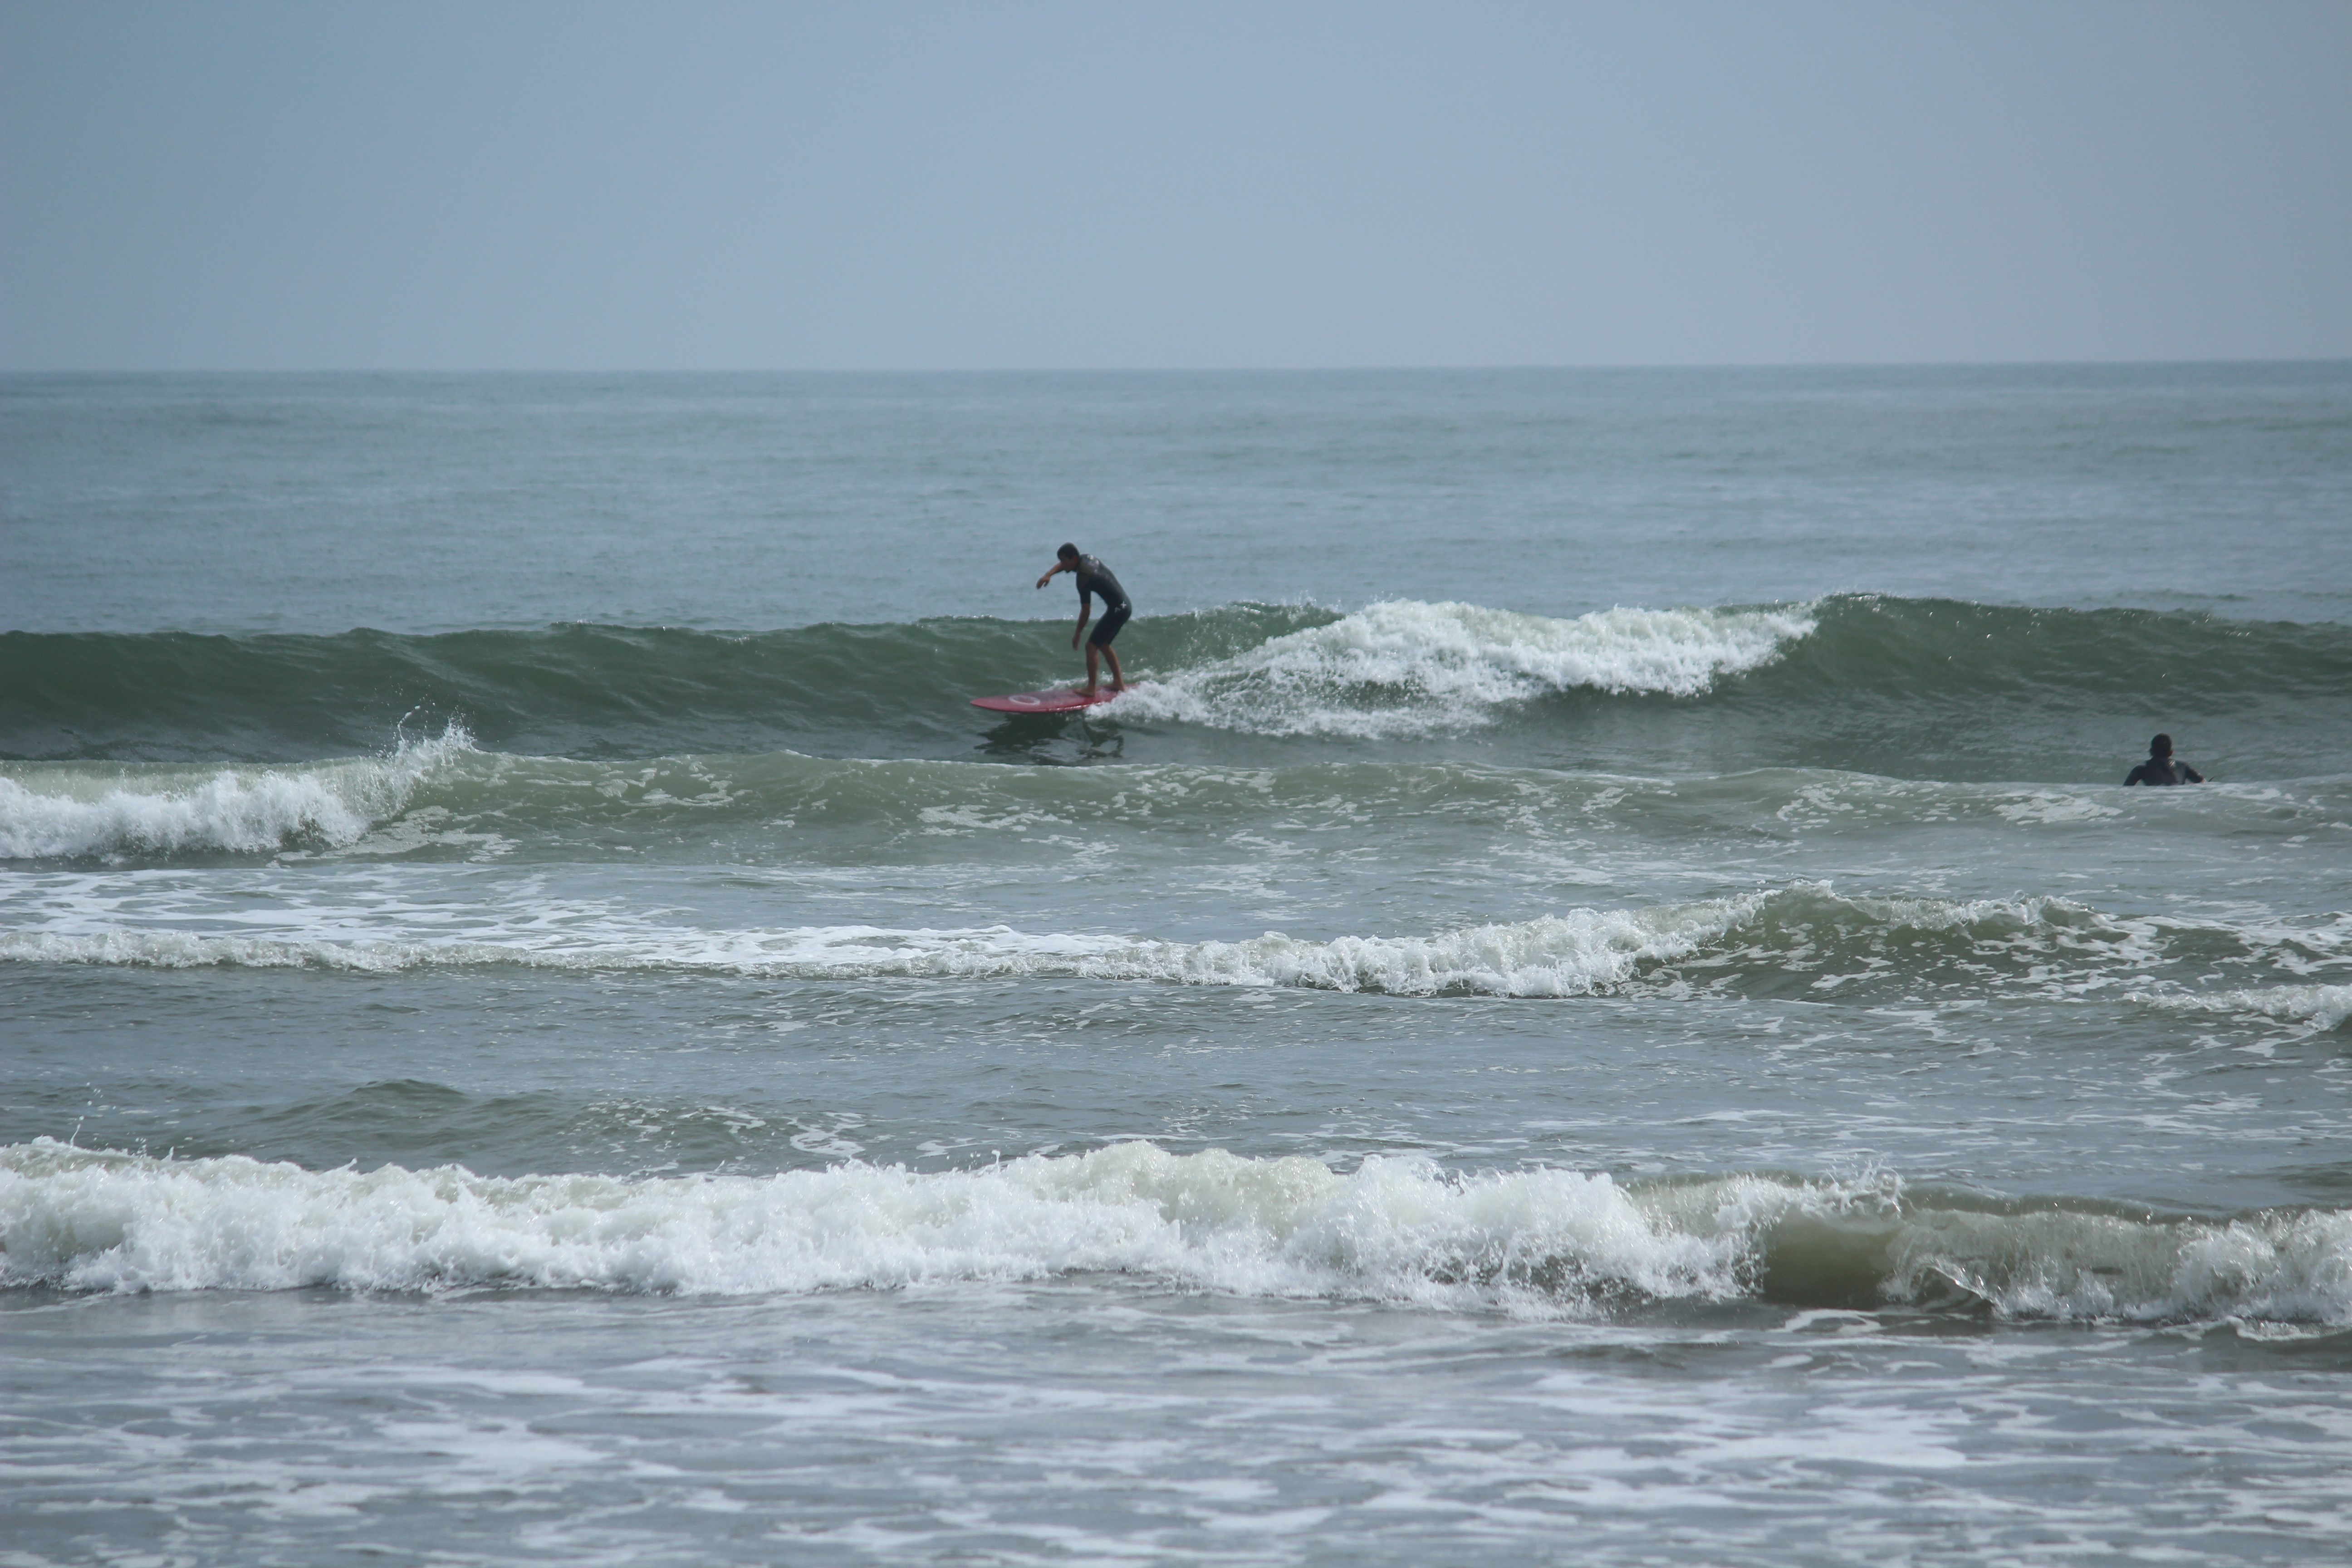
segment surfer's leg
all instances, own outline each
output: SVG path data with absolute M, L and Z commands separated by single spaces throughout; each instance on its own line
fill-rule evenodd
M 1086 695 L 1091 696 L 1096 693 L 1098 682 L 1099 655 L 1102 650 L 1090 641 L 1086 649 L 1087 671 L 1087 680 L 1084 690 Z
M 1131 609 L 1122 606 L 1108 610 L 1097 625 L 1094 634 L 1088 640 L 1087 651 L 1089 669 L 1088 694 L 1094 694 L 1097 683 L 1097 651 L 1109 657 L 1113 679 L 1112 690 L 1124 690 L 1125 683 L 1118 655 L 1110 645 L 1131 614 Z

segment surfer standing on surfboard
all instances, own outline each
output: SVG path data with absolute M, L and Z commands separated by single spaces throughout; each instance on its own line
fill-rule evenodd
M 1110 663 L 1113 692 L 1126 689 L 1118 658 L 1110 644 L 1132 614 L 1131 603 L 1115 575 L 1096 557 L 1081 554 L 1074 543 L 1065 543 L 1057 548 L 1058 563 L 1037 580 L 1036 588 L 1044 589 L 1054 575 L 1066 571 L 1075 574 L 1081 610 L 1070 644 L 1075 650 L 1086 630 L 1091 612 L 1091 595 L 1100 595 L 1104 612 L 1086 647 L 1087 679 L 1083 694 L 1092 698 L 1097 690 L 1099 659 L 1107 655 Z

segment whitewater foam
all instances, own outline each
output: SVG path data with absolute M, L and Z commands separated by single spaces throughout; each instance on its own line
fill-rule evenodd
M 0 859 L 117 858 L 202 852 L 265 853 L 308 845 L 342 847 L 357 843 L 373 826 L 401 810 L 421 781 L 451 759 L 473 750 L 470 736 L 454 722 L 437 738 L 402 742 L 391 755 L 271 768 L 126 767 L 101 773 L 84 764 L 17 764 L 0 777 Z
M 346 886 L 336 902 L 287 901 L 284 889 L 221 903 L 137 872 L 115 884 L 62 876 L 26 885 L 17 927 L 0 932 L 0 961 L 162 968 L 302 968 L 380 973 L 480 965 L 576 972 L 664 971 L 805 980 L 1056 978 L 1442 996 L 1560 997 L 1734 992 L 1843 1002 L 2099 995 L 2128 984 L 2144 1000 L 2232 971 L 2252 980 L 2345 963 L 2342 932 L 2303 927 L 2272 929 L 2110 916 L 2063 897 L 1961 900 L 1843 894 L 1808 881 L 1733 897 L 1627 910 L 1589 907 L 1421 935 L 1342 935 L 1317 940 L 1272 931 L 1246 939 L 1185 942 L 1108 933 L 1023 931 L 1011 927 L 901 928 L 853 924 L 782 928 L 690 926 L 609 900 L 551 900 L 539 893 L 510 905 L 482 902 L 470 879 L 429 900 L 404 880 Z M 2235 1012 L 2306 1005 L 2284 993 L 2248 993 Z M 2314 1016 L 2342 1006 L 2337 986 L 2308 989 Z
M 1331 623 L 1276 637 L 1247 651 L 1141 683 L 1108 710 L 1122 716 L 1180 721 L 1274 735 L 1323 733 L 1378 738 L 1487 722 L 1499 705 L 1581 688 L 1612 694 L 1699 695 L 1723 678 L 1768 665 L 1818 624 L 1808 610 L 1643 609 L 1621 607 L 1563 620 L 1453 602 L 1401 601 L 1380 602 Z
M 807 979 L 1059 977 L 1241 986 L 1281 986 L 1420 995 L 1473 993 L 1520 996 L 1582 996 L 1623 982 L 1641 965 L 1689 954 L 1753 910 L 1754 898 L 1634 911 L 1580 909 L 1522 922 L 1480 926 L 1428 937 L 1341 937 L 1318 942 L 1274 932 L 1237 942 L 1181 942 L 1072 933 L 1026 933 L 1006 927 L 894 930 L 864 925 L 737 931 L 663 927 L 626 915 L 584 913 L 558 922 L 543 912 L 502 940 L 326 940 L 131 928 L 0 932 L 0 960 L 161 968 L 311 968 L 379 973 L 484 964 L 575 970 L 663 969 Z
M 1565 1294 L 1570 1277 L 1666 1296 L 1734 1291 L 1737 1241 L 1660 1234 L 1609 1178 L 1553 1170 L 1451 1180 L 1423 1162 L 1373 1160 L 1345 1177 L 1309 1159 L 1250 1160 L 1216 1151 L 1184 1157 L 1133 1142 L 1079 1156 L 1030 1157 L 971 1172 L 927 1174 L 854 1164 L 756 1178 L 478 1177 L 461 1168 L 312 1171 L 239 1157 L 187 1161 L 85 1152 L 47 1140 L 0 1151 L 0 1241 L 8 1283 L 47 1282 L 81 1289 L 429 1289 L 490 1284 L 727 1293 L 899 1288 L 941 1279 L 1019 1279 L 1076 1272 L 1124 1272 L 1252 1294 L 1360 1295 L 1449 1302 L 1528 1289 L 1549 1263 L 1550 1295 Z
M 1749 1175 L 1643 1188 L 1567 1169 L 1451 1173 L 1421 1158 L 1371 1158 L 1345 1174 L 1306 1157 L 1248 1158 L 1216 1150 L 1180 1156 L 1143 1142 L 937 1173 L 853 1163 L 755 1177 L 478 1176 L 460 1167 L 310 1170 L 238 1156 L 189 1160 L 86 1151 L 45 1139 L 0 1150 L 0 1283 L 110 1291 L 297 1289 L 439 1290 L 485 1285 L 731 1294 L 873 1289 L 1110 1272 L 1244 1295 L 1376 1299 L 1437 1308 L 1585 1313 L 1626 1300 L 1846 1301 L 1859 1290 L 1892 1304 L 1960 1291 L 2013 1317 L 2169 1320 L 2228 1317 L 2339 1322 L 2352 1315 L 2352 1213 L 2310 1211 L 2200 1223 L 2068 1208 L 1966 1206 L 1910 1198 L 1891 1180 L 1847 1184 Z
M 2267 1017 L 2323 1031 L 2340 1029 L 2352 1023 L 2352 984 L 2337 984 L 2226 989 L 2213 992 L 2136 993 L 2133 999 L 2167 1009 Z

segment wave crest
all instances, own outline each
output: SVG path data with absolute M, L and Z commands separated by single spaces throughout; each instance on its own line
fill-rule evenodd
M 1141 684 L 1108 710 L 1116 716 L 1181 721 L 1272 735 L 1317 733 L 1380 738 L 1486 722 L 1495 706 L 1582 688 L 1610 694 L 1699 695 L 1723 678 L 1762 667 L 1816 627 L 1809 611 L 1617 608 L 1563 620 L 1451 602 L 1387 601 L 1324 624 L 1280 635 L 1243 652 Z
M 402 742 L 391 756 L 267 768 L 125 767 L 110 779 L 83 770 L 49 770 L 37 791 L 17 779 L 0 775 L 0 859 L 118 858 L 210 852 L 264 853 L 296 847 L 344 847 L 356 843 L 380 821 L 401 811 L 423 778 L 451 758 L 474 750 L 466 730 L 453 723 L 438 738 Z

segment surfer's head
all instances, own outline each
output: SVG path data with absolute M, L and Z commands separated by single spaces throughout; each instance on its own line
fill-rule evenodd
M 2152 739 L 2149 749 L 2151 757 L 2168 757 L 2173 750 L 2173 742 L 2169 734 L 2158 733 Z
M 1056 552 L 1057 558 L 1065 562 L 1076 562 L 1079 557 L 1080 552 L 1075 543 L 1066 542 L 1059 546 Z

